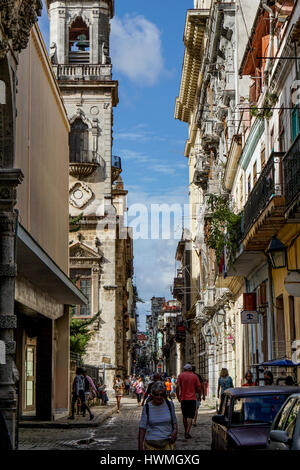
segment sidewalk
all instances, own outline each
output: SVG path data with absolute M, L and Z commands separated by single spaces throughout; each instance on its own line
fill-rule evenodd
M 93 421 L 89 421 L 89 416 L 86 412 L 86 417 L 82 417 L 82 415 L 75 414 L 75 420 L 70 420 L 66 417 L 60 418 L 54 421 L 38 421 L 34 419 L 32 420 L 22 419 L 24 420 L 19 421 L 19 428 L 58 428 L 62 429 L 67 428 L 67 429 L 76 428 L 93 428 L 97 427 L 101 424 L 108 418 L 113 415 L 117 411 L 117 407 L 115 398 L 111 398 L 109 402 L 111 404 L 104 406 L 92 406 L 91 411 L 94 417 Z M 125 403 L 124 397 L 123 399 Z

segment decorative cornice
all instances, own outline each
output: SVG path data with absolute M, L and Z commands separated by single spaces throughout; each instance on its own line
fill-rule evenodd
M 175 114 L 175 118 L 185 122 L 189 121 L 190 114 L 193 108 L 195 98 L 197 90 L 201 64 L 204 54 L 204 39 L 207 19 L 209 18 L 209 10 L 188 10 L 186 20 L 184 36 L 185 51 L 183 63 L 181 82 L 179 97 L 176 99 Z

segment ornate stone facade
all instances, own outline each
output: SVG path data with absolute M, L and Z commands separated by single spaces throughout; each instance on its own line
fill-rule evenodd
M 81 2 L 75 1 L 47 1 L 50 23 L 50 37 L 52 66 L 58 81 L 68 115 L 71 128 L 70 139 L 70 190 L 69 209 L 71 218 L 81 216 L 78 233 L 70 233 L 70 274 L 89 298 L 88 308 L 76 308 L 75 317 L 85 318 L 90 317 L 100 312 L 100 320 L 93 324 L 94 333 L 88 345 L 84 362 L 102 369 L 105 362 L 106 383 L 111 389 L 113 376 L 117 373 L 126 373 L 128 368 L 127 330 L 128 298 L 126 287 L 128 279 L 132 274 L 132 268 L 128 271 L 126 266 L 132 264 L 132 256 L 127 249 L 127 234 L 124 240 L 119 235 L 122 230 L 122 221 L 126 205 L 126 191 L 121 188 L 117 189 L 116 178 L 121 174 L 121 163 L 119 157 L 112 157 L 112 140 L 113 108 L 118 104 L 118 83 L 112 79 L 112 67 L 109 55 L 109 42 L 110 20 L 114 14 L 114 2 L 110 0 Z
M 16 87 L 17 53 L 26 47 L 32 25 L 36 22 L 42 6 L 40 0 L 31 0 L 19 1 L 3 0 L 0 6 L 0 81 L 2 92 L 0 107 L 0 253 L 2 253 L 0 267 L 0 343 L 4 343 L 6 352 L 5 363 L 0 366 L 0 410 L 6 421 L 11 441 L 11 447 L 15 447 L 16 410 L 15 368 L 14 359 L 15 352 L 14 333 L 16 326 L 16 318 L 14 314 L 16 263 L 16 254 L 15 250 L 16 240 L 17 215 L 14 209 L 16 202 L 16 186 L 21 183 L 23 175 L 20 170 L 14 168 L 15 136 L 15 124 L 16 112 L 15 103 Z

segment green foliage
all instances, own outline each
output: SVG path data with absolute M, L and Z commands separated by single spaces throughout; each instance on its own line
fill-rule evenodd
M 209 227 L 207 233 L 206 243 L 210 248 L 215 250 L 217 263 L 219 264 L 222 258 L 225 248 L 230 266 L 233 263 L 235 255 L 239 245 L 239 240 L 241 236 L 241 214 L 236 214 L 231 211 L 229 204 L 228 197 L 224 196 L 210 195 L 208 202 L 210 211 L 213 213 L 209 220 Z
M 87 344 L 95 332 L 89 329 L 89 328 L 97 319 L 100 315 L 101 311 L 100 311 L 89 319 L 84 320 L 74 319 L 71 315 L 70 328 L 70 350 L 73 352 L 78 353 L 82 356 L 86 353 Z M 72 306 L 70 310 L 72 316 Z
M 256 106 L 252 106 L 251 109 L 251 115 L 260 119 L 264 119 L 265 118 L 269 119 L 273 116 L 273 112 L 272 109 L 276 103 L 278 99 L 277 95 L 274 93 L 266 93 L 266 96 L 263 104 L 262 109 L 258 109 L 258 107 Z
M 80 223 L 79 223 L 82 219 L 83 215 L 83 211 L 79 216 L 74 217 L 70 217 L 69 222 L 69 232 L 75 232 L 80 230 Z
M 139 296 L 136 285 L 133 285 L 133 293 L 136 303 L 145 303 L 145 301 L 139 297 Z

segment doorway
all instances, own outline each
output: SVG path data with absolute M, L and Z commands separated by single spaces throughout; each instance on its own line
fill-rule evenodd
M 27 336 L 25 346 L 25 362 L 24 375 L 25 373 L 24 382 L 24 400 L 23 407 L 24 413 L 35 414 L 36 406 L 36 338 L 28 338 Z

